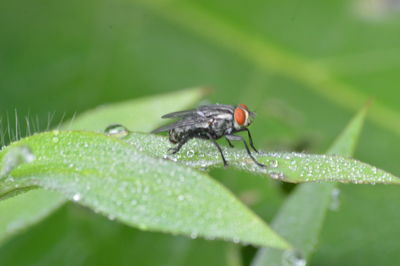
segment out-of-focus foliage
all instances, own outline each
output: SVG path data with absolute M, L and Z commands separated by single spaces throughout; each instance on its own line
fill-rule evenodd
M 336 183 L 328 183 L 322 184 L 310 183 L 298 186 L 289 196 L 277 215 L 272 222 L 272 226 L 289 240 L 295 248 L 294 251 L 284 251 L 276 249 L 265 248 L 259 250 L 251 265 L 254 266 L 271 265 L 300 264 L 305 264 L 309 259 L 316 248 L 318 242 L 319 234 L 324 222 L 326 214 L 329 209 L 336 210 L 340 206 L 339 197 L 339 191 Z M 366 106 L 355 116 L 329 149 L 327 154 L 339 154 L 343 156 L 350 156 L 353 154 L 362 130 L 366 114 L 367 108 Z
M 35 2 L 17 0 L 0 2 L 0 114 L 13 113 L 15 107 L 21 117 L 38 115 L 42 127 L 46 126 L 49 112 L 55 112 L 54 125 L 65 111 L 67 117 L 98 105 L 205 84 L 213 89 L 208 101 L 226 103 L 245 103 L 257 112 L 257 119 L 251 127 L 257 146 L 267 150 L 277 150 L 323 152 L 342 129 L 349 117 L 370 97 L 374 99 L 355 157 L 399 176 L 400 112 L 398 85 L 400 81 L 400 13 L 397 1 L 382 0 L 298 1 L 198 1 L 74 1 L 56 2 L 47 0 Z M 391 265 L 400 259 L 398 238 L 400 234 L 398 204 L 400 197 L 399 188 L 395 186 L 340 185 L 340 208 L 327 216 L 312 265 Z M 15 263 L 22 260 L 21 249 L 32 255 L 30 261 L 51 265 L 68 258 L 99 265 L 93 258 L 113 258 L 122 265 L 131 263 L 136 258 L 156 259 L 151 254 L 167 254 L 177 239 L 167 236 L 156 236 L 159 250 L 153 250 L 155 245 L 142 245 L 153 237 L 104 220 L 98 228 L 82 220 L 96 221 L 99 217 L 77 211 L 75 206 L 68 206 L 66 219 L 59 212 L 35 228 L 6 243 L 0 250 L 0 263 L 6 256 Z M 269 181 L 263 181 L 261 190 L 259 179 L 229 169 L 212 171 L 211 175 L 224 183 L 261 216 L 270 220 L 291 188 Z M 201 265 L 237 263 L 236 249 L 227 244 L 186 240 L 175 249 L 183 253 L 159 261 L 182 266 L 191 259 Z M 247 246 L 243 253 L 243 261 L 248 263 L 254 252 Z M 181 248 L 199 245 L 197 250 Z M 79 249 L 77 242 L 86 247 Z

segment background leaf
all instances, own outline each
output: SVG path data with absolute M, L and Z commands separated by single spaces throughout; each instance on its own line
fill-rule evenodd
M 146 230 L 185 234 L 192 237 L 198 236 L 223 239 L 257 245 L 273 246 L 277 248 L 288 248 L 286 242 L 277 235 L 264 223 L 223 187 L 206 175 L 185 167 L 159 159 L 154 159 L 136 151 L 127 144 L 111 137 L 87 132 L 65 132 L 53 131 L 26 138 L 4 149 L 0 155 L 4 168 L 5 158 L 15 149 L 22 146 L 28 146 L 36 158 L 34 161 L 17 166 L 8 177 L 1 180 L 0 193 L 4 195 L 18 188 L 37 186 L 60 192 L 70 199 L 80 203 L 106 215 L 111 219 L 117 219 L 127 224 Z M 218 207 L 214 206 L 218 201 Z
M 320 232 L 327 212 L 329 208 L 338 208 L 339 195 L 339 191 L 336 184 L 302 184 L 297 187 L 286 200 L 279 212 L 272 222 L 272 227 L 289 240 L 297 251 L 281 251 L 274 249 L 267 248 L 259 250 L 252 264 L 253 266 L 270 265 L 279 265 L 292 264 L 296 265 L 296 261 L 306 264 L 315 248 L 317 244 Z M 367 107 L 365 107 L 356 115 L 337 139 L 328 151 L 328 154 L 338 154 L 344 156 L 350 156 L 354 153 L 356 144 L 361 132 L 366 115 Z
M 0 241 L 3 241 L 7 238 L 19 232 L 43 219 L 56 209 L 62 205 L 65 201 L 64 197 L 57 193 L 40 189 L 27 192 L 16 197 L 15 197 L 0 201 L 0 213 L 2 214 L 0 220 Z
M 158 233 L 144 232 L 116 222 L 99 215 L 93 215 L 89 210 L 70 204 L 66 204 L 43 222 L 34 226 L 29 233 L 14 239 L 2 248 L 0 254 L 0 261 L 5 265 L 17 265 L 21 266 L 32 264 L 52 266 L 56 263 L 60 265 L 111 265 L 132 265 L 132 257 L 135 257 L 134 264 L 156 266 L 162 261 L 164 265 L 200 265 L 206 260 L 211 266 L 228 264 L 229 256 L 225 254 L 229 247 L 225 241 L 210 241 L 199 239 L 189 239 L 184 237 Z M 153 250 L 158 256 L 147 256 L 148 250 Z M 20 255 L 21 250 L 25 250 L 24 257 Z M 32 241 L 39 244 L 32 246 Z M 202 258 L 206 255 L 207 259 Z

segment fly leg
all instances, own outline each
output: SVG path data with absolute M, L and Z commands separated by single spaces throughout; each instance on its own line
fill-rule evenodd
M 169 152 L 172 154 L 176 154 L 189 139 L 190 138 L 184 138 L 176 145 L 178 146 L 173 147 L 168 149 L 168 153 Z
M 209 134 L 207 134 L 208 138 L 211 140 L 218 150 L 220 154 L 223 161 L 225 167 L 228 166 L 227 162 L 223 154 L 223 152 L 221 148 L 214 138 Z
M 234 148 L 234 146 L 228 138 L 225 138 L 227 141 L 230 147 L 230 148 Z
M 255 152 L 258 153 L 260 152 L 255 148 L 255 147 L 253 143 L 253 140 L 249 129 L 248 128 L 244 128 L 245 131 L 247 131 L 250 144 L 250 145 Z
M 260 163 L 255 159 L 251 153 L 245 140 L 242 136 L 232 135 L 226 135 L 226 138 L 233 141 L 243 141 L 245 148 L 247 152 L 250 157 L 258 166 L 262 167 L 266 167 L 265 165 Z

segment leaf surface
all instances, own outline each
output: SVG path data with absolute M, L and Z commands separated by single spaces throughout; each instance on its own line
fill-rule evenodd
M 204 173 L 164 160 L 150 157 L 138 152 L 130 145 L 118 139 L 91 132 L 63 131 L 53 131 L 25 138 L 9 146 L 0 153 L 3 163 L 9 161 L 6 156 L 16 156 L 14 150 L 24 146 L 29 148 L 34 159 L 29 162 L 24 162 L 15 167 L 7 176 L 0 180 L 0 194 L 4 195 L 15 190 L 36 186 L 59 192 L 68 198 L 107 216 L 143 230 L 159 231 L 196 237 L 217 238 L 263 246 L 272 246 L 276 248 L 289 248 L 288 244 L 276 234 L 258 217 L 221 185 Z
M 261 154 L 253 154 L 256 159 L 267 166 L 265 168 L 257 166 L 250 158 L 244 149 L 239 149 L 223 148 L 223 152 L 229 164 L 233 167 L 256 174 L 267 176 L 287 182 L 297 183 L 312 182 L 333 182 L 367 184 L 400 184 L 400 179 L 389 173 L 370 165 L 357 160 L 337 155 L 325 155 L 298 153 L 271 153 L 261 152 Z M 179 152 L 174 155 L 170 155 L 167 151 L 171 146 L 167 138 L 160 136 L 137 133 L 132 133 L 122 139 L 137 148 L 140 151 L 155 157 L 163 158 L 178 162 L 194 168 L 205 169 L 212 167 L 222 167 L 222 160 L 218 151 L 212 143 L 208 141 L 194 139 L 185 144 Z
M 205 92 L 203 88 L 194 88 L 185 91 L 181 91 L 131 100 L 124 103 L 118 103 L 106 105 L 86 112 L 63 124 L 62 128 L 82 129 L 102 131 L 111 124 L 116 123 L 123 123 L 136 130 L 150 130 L 159 125 L 161 114 L 169 112 L 174 108 L 182 109 L 187 108 L 199 101 Z M 65 202 L 65 198 L 60 194 L 41 189 L 37 191 L 29 191 L 15 198 L 0 201 L 0 242 L 19 231 L 41 220 Z

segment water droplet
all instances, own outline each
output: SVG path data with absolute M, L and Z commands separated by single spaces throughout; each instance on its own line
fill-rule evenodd
M 6 176 L 14 169 L 20 165 L 24 163 L 30 163 L 34 161 L 35 160 L 35 156 L 32 152 L 30 148 L 27 146 L 19 146 L 12 148 L 4 157 L 2 163 L 3 166 L 0 172 L 0 178 Z
M 129 133 L 129 130 L 125 127 L 123 125 L 117 124 L 116 124 L 108 126 L 105 130 L 105 133 L 106 135 L 115 137 L 120 138 L 126 137 Z
M 278 161 L 276 160 L 272 160 L 271 162 L 270 160 L 269 166 L 272 168 L 277 168 L 278 166 Z
M 60 130 L 53 130 L 52 132 L 54 136 L 52 139 L 52 140 L 54 143 L 58 143 L 59 141 L 59 140 L 58 136 L 60 132 L 58 131 Z
M 76 202 L 80 200 L 81 199 L 81 195 L 79 193 L 75 193 L 77 194 L 74 194 L 72 198 L 74 202 L 75 201 Z
M 195 152 L 194 151 L 190 149 L 190 150 L 187 151 L 186 154 L 188 158 L 192 158 L 194 156 Z
M 299 251 L 293 250 L 288 250 L 284 252 L 282 256 L 282 265 L 285 266 L 306 266 L 306 261 Z
M 372 170 L 373 174 L 377 174 L 377 168 L 376 167 L 372 167 Z
M 184 195 L 180 195 L 177 197 L 179 198 L 177 199 L 181 201 L 185 199 Z
M 198 235 L 197 234 L 196 232 L 192 232 L 190 235 L 190 236 L 192 239 L 196 239 Z
M 268 174 L 272 177 L 271 178 L 279 180 L 283 180 L 285 177 L 283 173 L 281 172 L 271 172 Z
M 330 206 L 330 210 L 335 211 L 337 211 L 339 209 L 340 205 L 340 189 L 336 188 L 334 188 L 331 193 L 331 199 Z

